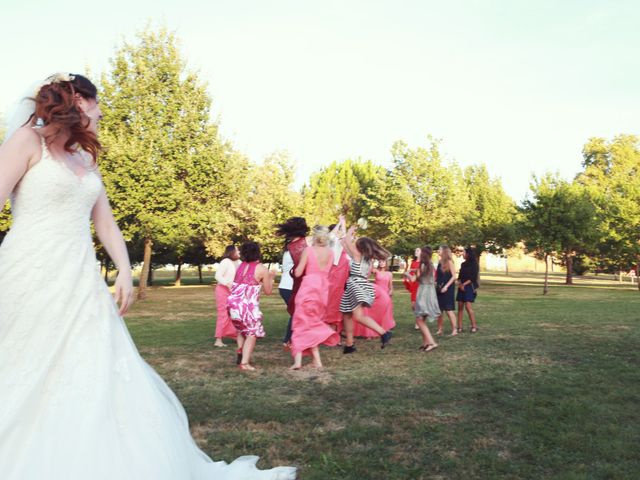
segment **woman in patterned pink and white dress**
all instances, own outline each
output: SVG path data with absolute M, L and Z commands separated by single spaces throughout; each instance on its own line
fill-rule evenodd
M 238 339 L 237 362 L 241 370 L 255 370 L 250 361 L 257 339 L 265 336 L 265 331 L 262 322 L 263 315 L 260 309 L 259 299 L 262 286 L 266 295 L 272 294 L 274 276 L 276 272 L 270 272 L 265 266 L 260 263 L 260 248 L 257 242 L 245 242 L 240 249 L 240 256 L 243 261 L 237 269 L 231 292 L 227 301 L 230 318 L 238 333 Z

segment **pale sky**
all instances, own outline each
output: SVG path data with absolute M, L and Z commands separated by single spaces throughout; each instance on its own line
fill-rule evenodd
M 288 150 L 298 166 L 298 187 L 315 171 L 332 161 L 360 157 L 388 166 L 392 142 L 403 139 L 413 146 L 426 145 L 429 134 L 442 139 L 443 153 L 463 166 L 485 162 L 491 174 L 502 178 L 506 191 L 519 201 L 525 196 L 532 173 L 558 171 L 568 179 L 580 170 L 581 148 L 590 136 L 610 137 L 622 133 L 640 134 L 640 8 L 638 0 L 462 0 L 449 2 L 425 0 L 140 0 L 96 2 L 0 0 L 0 41 L 3 63 L 0 78 L 0 110 L 5 112 L 28 85 L 57 71 L 103 71 L 123 38 L 129 40 L 150 22 L 152 26 L 165 25 L 179 35 L 183 56 L 208 84 L 215 116 L 220 122 L 222 134 L 256 162 L 275 150 Z

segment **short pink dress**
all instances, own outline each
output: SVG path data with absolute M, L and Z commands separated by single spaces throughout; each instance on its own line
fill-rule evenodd
M 292 324 L 291 352 L 294 356 L 299 353 L 309 356 L 311 348 L 322 344 L 333 347 L 339 343 L 340 337 L 324 320 L 328 301 L 329 285 L 328 275 L 333 263 L 333 257 L 329 258 L 329 262 L 323 269 L 319 267 L 316 254 L 316 247 L 311 247 L 307 249 L 308 254 L 307 263 L 301 285 L 295 300 L 295 309 Z
M 396 326 L 393 311 L 393 304 L 392 299 L 389 295 L 389 291 L 393 277 L 391 272 L 376 271 L 374 285 L 375 299 L 372 307 L 364 307 L 364 313 L 378 323 L 384 330 L 390 330 Z M 379 337 L 379 334 L 357 322 L 354 322 L 354 336 L 367 338 L 374 337 Z
M 255 278 L 256 267 L 260 263 L 256 261 L 248 263 L 244 262 L 238 267 L 227 303 L 231 320 L 237 331 L 244 336 L 253 336 L 260 338 L 265 337 L 265 332 L 262 322 L 263 316 L 259 304 L 259 300 L 261 285 Z

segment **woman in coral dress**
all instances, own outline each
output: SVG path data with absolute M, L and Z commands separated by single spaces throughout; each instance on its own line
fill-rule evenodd
M 340 337 L 324 320 L 328 298 L 329 273 L 333 262 L 333 251 L 328 247 L 329 237 L 329 231 L 327 227 L 318 226 L 313 229 L 313 245 L 303 251 L 300 261 L 294 273 L 296 277 L 304 276 L 295 301 L 296 303 L 293 318 L 293 331 L 291 343 L 291 351 L 295 361 L 290 369 L 296 370 L 302 368 L 302 355 L 313 355 L 313 367 L 321 368 L 322 364 L 318 346 L 322 344 L 330 346 L 335 346 L 339 343 Z
M 372 306 L 364 309 L 365 314 L 375 320 L 384 330 L 392 330 L 396 325 L 393 313 L 393 305 L 392 301 L 393 289 L 393 277 L 391 272 L 386 271 L 386 261 L 379 261 L 377 269 L 374 269 L 375 279 L 373 284 L 375 295 L 375 299 Z M 378 333 L 360 324 L 354 324 L 354 336 L 369 338 L 377 337 Z
M 331 229 L 330 238 L 330 246 L 333 251 L 334 258 L 329 275 L 329 291 L 325 322 L 331 326 L 339 334 L 342 330 L 342 312 L 340 312 L 340 303 L 349 275 L 350 264 L 348 256 L 341 245 L 340 240 L 346 232 L 345 218 L 340 216 L 338 224 Z

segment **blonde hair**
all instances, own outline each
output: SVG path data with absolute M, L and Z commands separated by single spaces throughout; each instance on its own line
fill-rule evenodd
M 312 232 L 313 244 L 317 246 L 328 246 L 330 239 L 330 232 L 329 228 L 325 226 L 318 225 L 313 228 Z
M 441 245 L 439 248 L 441 252 L 441 256 L 440 261 L 443 271 L 449 271 L 451 263 L 453 261 L 452 256 L 452 252 L 449 246 L 445 245 Z

